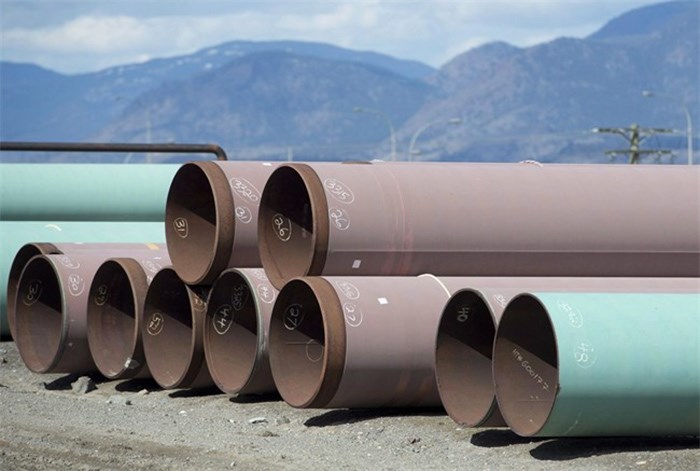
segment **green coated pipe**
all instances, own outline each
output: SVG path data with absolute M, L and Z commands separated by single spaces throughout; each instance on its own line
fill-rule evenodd
M 47 242 L 142 242 L 165 243 L 165 234 L 163 222 L 108 222 L 103 221 L 93 222 L 78 221 L 58 222 L 36 221 L 0 221 L 0 245 L 2 249 L 0 256 L 0 331 L 1 337 L 8 337 L 10 333 L 7 317 L 7 295 L 8 277 L 11 265 L 18 250 L 27 243 L 36 241 Z
M 0 221 L 38 221 L 45 220 L 80 221 L 164 221 L 166 198 L 171 181 L 180 165 L 116 164 L 0 164 Z
M 619 293 L 595 294 L 569 293 L 530 293 L 517 296 L 507 305 L 497 331 L 494 347 L 494 378 L 498 403 L 504 418 L 513 431 L 522 436 L 562 437 L 575 436 L 655 436 L 700 434 L 700 357 L 699 344 L 700 294 Z

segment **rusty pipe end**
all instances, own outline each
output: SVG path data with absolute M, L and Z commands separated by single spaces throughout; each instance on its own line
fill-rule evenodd
M 36 255 L 47 254 L 58 254 L 62 252 L 54 245 L 50 243 L 28 243 L 20 248 L 13 259 L 9 272 L 7 291 L 7 318 L 12 338 L 16 340 L 15 327 L 15 304 L 17 297 L 17 291 L 22 271 L 31 258 Z
M 267 321 L 263 317 L 263 307 L 260 302 L 274 302 L 274 292 L 270 291 L 265 300 L 260 300 L 255 288 L 241 272 L 235 269 L 230 269 L 221 274 L 211 289 L 207 303 L 207 311 L 204 327 L 204 349 L 207 363 L 213 379 L 219 389 L 228 394 L 257 394 L 275 392 L 269 365 Z
M 508 304 L 500 320 L 494 345 L 493 368 L 497 400 L 501 412 L 509 427 L 517 434 L 523 436 L 534 436 L 543 428 L 551 412 L 556 398 L 556 390 L 559 380 L 557 345 L 553 326 L 545 307 L 533 296 L 525 294 L 516 297 Z M 543 385 L 547 385 L 548 392 L 543 391 Z
M 281 289 L 287 281 L 295 277 L 321 274 L 325 263 L 329 235 L 328 206 L 321 181 L 310 166 L 303 164 L 280 165 L 270 176 L 262 193 L 259 211 L 258 227 L 260 259 L 270 281 L 276 289 Z
M 99 371 L 108 379 L 133 378 L 148 372 L 142 346 L 139 321 L 142 317 L 143 304 L 148 288 L 148 281 L 145 272 L 137 261 L 129 258 L 116 258 L 105 261 L 97 271 L 90 288 L 87 310 L 87 336 L 91 354 Z
M 167 247 L 174 269 L 182 280 L 188 284 L 211 284 L 226 267 L 230 259 L 235 233 L 234 203 L 232 193 L 226 176 L 219 166 L 211 161 L 185 163 L 179 168 L 172 180 L 166 202 L 165 219 L 165 227 Z
M 492 373 L 492 351 L 496 328 L 496 320 L 488 303 L 479 291 L 468 289 L 457 291 L 449 300 L 442 312 L 436 340 L 436 377 L 441 401 L 449 416 L 456 422 L 470 427 L 487 426 L 501 426 L 505 425 L 497 406 Z
M 304 408 L 321 408 L 329 403 L 337 391 L 344 370 L 346 347 L 344 318 L 340 302 L 332 286 L 325 279 L 308 277 L 294 279 L 287 283 L 280 292 L 274 306 L 270 326 L 270 364 L 275 384 L 282 398 L 293 407 Z
M 66 307 L 60 275 L 50 261 L 42 255 L 35 255 L 25 266 L 20 275 L 17 290 L 15 328 L 14 338 L 21 357 L 28 369 L 37 373 L 45 373 L 52 372 L 58 364 L 64 350 L 67 331 L 65 316 Z
M 206 305 L 201 294 L 196 292 L 181 280 L 173 268 L 167 267 L 160 270 L 154 277 L 147 291 L 141 325 L 141 332 L 145 357 L 152 376 L 160 386 L 166 389 L 206 387 L 213 385 L 204 360 L 202 333 L 202 326 Z

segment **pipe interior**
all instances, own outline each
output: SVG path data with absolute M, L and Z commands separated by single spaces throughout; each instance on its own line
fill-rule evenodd
M 37 255 L 43 254 L 42 247 L 38 244 L 26 244 L 19 249 L 14 258 L 9 271 L 7 291 L 7 303 L 8 319 L 11 329 L 14 330 L 14 316 L 15 308 L 14 304 L 17 298 L 17 291 L 22 271 L 31 258 Z
M 18 286 L 16 308 L 16 344 L 26 365 L 30 370 L 40 373 L 46 372 L 52 368 L 57 360 L 62 349 L 61 342 L 63 335 L 63 300 L 60 280 L 50 261 L 42 257 L 36 257 L 29 262 L 23 272 Z
M 205 335 L 205 349 L 208 365 L 213 378 L 222 390 L 228 393 L 237 393 L 248 383 L 255 368 L 259 340 L 258 336 L 263 334 L 259 329 L 257 307 L 254 296 L 245 278 L 238 273 L 229 272 L 222 275 L 213 287 L 208 301 L 207 316 L 204 329 Z
M 503 314 L 497 332 L 494 347 L 494 374 L 498 403 L 504 418 L 513 431 L 522 436 L 533 436 L 545 425 L 554 404 L 558 383 L 558 361 L 556 339 L 551 322 L 544 306 L 533 295 L 521 295 L 510 302 Z
M 286 402 L 295 407 L 303 407 L 315 398 L 322 384 L 326 360 L 324 323 L 320 305 L 312 289 L 301 280 L 291 280 L 280 292 L 274 306 L 270 328 L 270 363 L 275 384 L 280 394 Z
M 186 285 L 179 278 L 173 269 L 163 269 L 156 275 L 152 281 L 147 294 L 144 310 L 143 341 L 144 350 L 150 371 L 154 379 L 165 388 L 174 387 L 185 376 L 191 362 L 194 348 L 193 327 L 193 314 Z
M 136 340 L 136 302 L 130 279 L 122 266 L 117 261 L 107 261 L 99 268 L 92 282 L 87 312 L 88 339 L 91 353 L 98 368 L 102 374 L 109 378 L 116 376 L 124 371 L 126 362 L 133 356 Z
M 215 194 L 204 170 L 194 163 L 188 163 L 183 165 L 176 173 L 172 180 L 167 199 L 165 219 L 167 245 L 170 258 L 178 274 L 185 280 L 192 281 L 201 279 L 209 270 L 218 245 Z M 186 228 L 181 225 L 186 221 Z
M 450 417 L 458 423 L 476 427 L 487 418 L 495 405 L 495 394 L 492 371 L 492 351 L 495 334 L 495 325 L 490 308 L 478 292 L 464 289 L 453 296 L 443 310 L 438 332 L 436 346 L 436 374 L 440 396 L 443 404 Z
M 277 288 L 281 288 L 285 281 L 295 277 L 307 275 L 314 257 L 315 237 L 311 197 L 302 177 L 293 168 L 281 167 L 272 173 L 265 187 L 260 207 L 260 252 L 262 263 L 270 280 Z

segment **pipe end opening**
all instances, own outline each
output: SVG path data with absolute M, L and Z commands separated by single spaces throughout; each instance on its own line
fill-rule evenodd
M 447 412 L 455 422 L 473 427 L 483 424 L 497 409 L 493 382 L 492 365 L 492 350 L 495 333 L 495 321 L 489 305 L 477 291 L 463 290 L 452 296 L 444 308 L 439 326 L 436 344 L 436 376 L 441 400 Z
M 553 408 L 556 397 L 559 376 L 556 338 L 552 324 L 546 309 L 534 295 L 524 294 L 513 299 L 506 308 L 500 321 L 494 346 L 494 374 L 498 404 L 505 420 L 515 433 L 522 436 L 534 436 L 543 428 Z

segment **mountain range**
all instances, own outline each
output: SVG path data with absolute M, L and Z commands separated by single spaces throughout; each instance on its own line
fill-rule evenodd
M 678 1 L 638 8 L 611 20 L 594 34 L 582 39 L 562 38 L 523 49 L 497 41 L 466 51 L 439 68 L 367 51 L 353 51 L 326 44 L 285 41 L 255 42 L 235 41 L 205 49 L 190 55 L 116 67 L 93 73 L 64 75 L 30 64 L 0 62 L 0 139 L 5 140 L 44 141 L 209 142 L 221 144 L 231 158 L 329 160 L 390 157 L 391 131 L 395 136 L 398 159 L 493 161 L 535 160 L 569 162 L 607 161 L 602 150 L 628 145 L 619 137 L 591 133 L 591 128 L 631 126 L 686 128 L 681 103 L 685 104 L 699 123 L 700 93 L 700 2 Z M 665 139 L 649 138 L 644 145 L 674 148 L 682 157 L 685 143 L 683 133 Z M 659 96 L 655 99 L 642 97 L 642 90 L 652 90 Z

